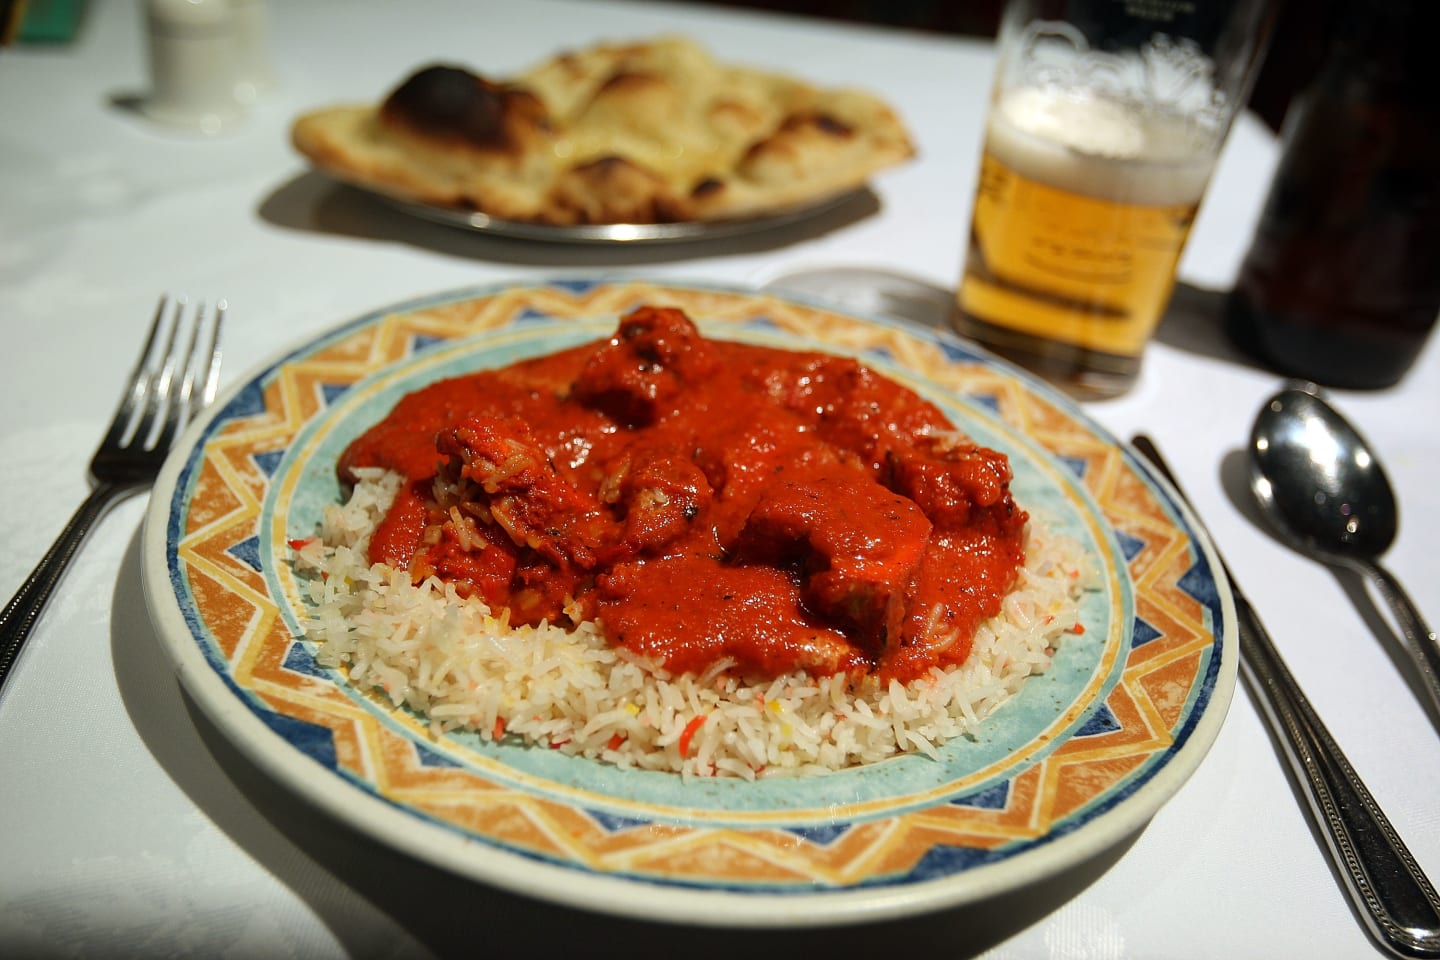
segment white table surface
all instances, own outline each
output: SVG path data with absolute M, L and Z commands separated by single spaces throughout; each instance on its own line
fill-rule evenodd
M 137 4 L 100 0 L 75 45 L 8 50 L 0 60 L 0 390 L 0 595 L 15 590 L 86 492 L 85 468 L 160 292 L 229 298 L 224 383 L 232 383 L 274 351 L 376 307 L 422 294 L 498 280 L 604 273 L 760 284 L 789 273 L 833 266 L 893 271 L 945 290 L 958 278 L 993 52 L 982 42 L 687 5 L 629 2 L 274 2 L 270 50 L 280 83 L 241 127 L 215 139 L 162 131 L 125 107 L 147 89 L 143 23 Z M 1129 846 L 1028 901 L 868 928 L 747 935 L 608 921 L 519 899 L 453 878 L 370 843 L 298 806 L 192 712 L 159 648 L 140 593 L 138 539 L 144 496 L 119 505 L 94 533 L 40 621 L 0 702 L 0 955 L 281 957 L 594 954 L 604 946 L 636 956 L 847 947 L 862 954 L 902 944 L 925 955 L 1030 958 L 1358 957 L 1376 953 L 1351 912 L 1243 684 L 1202 767 Z M 407 218 L 309 172 L 287 143 L 288 124 L 299 111 L 333 100 L 376 98 L 419 63 L 445 58 L 504 75 L 565 47 L 662 31 L 689 32 L 727 59 L 788 66 L 822 83 L 863 83 L 896 105 L 918 140 L 919 159 L 875 180 L 879 211 L 740 240 L 644 249 L 568 248 L 488 239 Z M 1393 635 L 1350 582 L 1284 549 L 1244 509 L 1236 461 L 1255 409 L 1283 381 L 1235 354 L 1204 309 L 1235 275 L 1276 160 L 1276 141 L 1250 116 L 1235 127 L 1181 267 L 1190 308 L 1171 312 L 1131 393 L 1086 408 L 1119 438 L 1143 429 L 1158 440 L 1313 702 L 1422 865 L 1440 877 L 1440 736 L 1407 684 Z M 1402 532 L 1387 561 L 1432 619 L 1440 618 L 1440 430 L 1440 348 L 1434 341 L 1399 388 L 1335 396 L 1382 454 L 1403 508 Z

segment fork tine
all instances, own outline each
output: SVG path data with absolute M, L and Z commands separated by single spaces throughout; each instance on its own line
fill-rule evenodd
M 220 361 L 218 339 L 226 305 L 225 301 L 219 300 L 216 304 L 206 351 L 202 354 L 199 350 L 206 321 L 205 303 L 198 303 L 188 324 L 188 335 L 182 361 L 175 348 L 180 317 L 171 332 L 171 348 L 166 364 L 178 363 L 176 370 L 180 377 L 178 390 L 172 392 L 166 387 L 174 385 L 174 377 L 158 391 L 155 400 L 164 407 L 159 413 L 161 419 L 152 442 L 145 448 L 160 451 L 167 450 L 178 434 L 214 396 Z M 198 381 L 201 386 L 197 395 L 196 388 Z
M 176 401 L 179 411 L 187 421 L 192 412 L 192 399 L 197 376 L 196 363 L 196 349 L 200 336 L 201 328 L 204 324 L 204 305 L 202 301 L 197 307 L 189 332 L 183 367 L 183 373 Z
M 202 388 L 197 401 L 192 401 L 191 415 L 198 413 L 200 409 L 214 401 L 217 392 L 222 356 L 220 345 L 221 330 L 228 305 L 227 300 L 219 299 L 216 303 L 216 309 L 207 351 L 208 363 Z
M 159 369 L 153 371 L 144 405 L 134 432 L 128 441 L 148 450 L 156 448 L 166 421 L 179 358 L 177 354 L 178 335 L 187 303 L 184 297 L 175 300 L 162 354 L 154 359 L 159 362 Z
M 150 358 L 160 333 L 169 301 L 168 296 L 162 295 L 158 302 L 153 319 L 140 352 L 130 373 L 125 395 L 110 424 L 103 443 L 120 446 L 134 432 L 131 428 L 137 411 L 147 397 L 150 380 Z
M 195 411 L 193 392 L 198 372 L 197 365 L 205 363 L 205 359 L 198 356 L 197 351 L 205 321 L 205 304 L 201 302 L 196 305 L 188 324 L 188 335 L 182 358 L 177 348 L 177 334 L 180 322 L 178 316 L 171 334 L 171 349 L 167 357 L 167 365 L 174 365 L 174 373 L 179 375 L 178 389 L 170 389 L 176 382 L 174 375 L 157 394 L 156 401 L 161 407 L 157 412 L 160 420 L 153 439 L 145 448 L 163 452 L 168 449 Z

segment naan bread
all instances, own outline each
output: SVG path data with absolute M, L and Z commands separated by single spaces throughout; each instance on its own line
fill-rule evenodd
M 822 90 L 788 76 L 718 63 L 700 46 L 684 38 L 666 37 L 564 53 L 509 81 L 492 81 L 458 66 L 432 65 L 413 74 L 379 105 L 337 105 L 300 116 L 291 130 L 294 144 L 312 163 L 336 176 L 396 196 L 438 206 L 479 211 L 499 219 L 555 225 L 692 221 L 756 216 L 814 202 L 861 186 L 878 170 L 909 160 L 915 151 L 898 116 L 875 96 L 852 90 Z

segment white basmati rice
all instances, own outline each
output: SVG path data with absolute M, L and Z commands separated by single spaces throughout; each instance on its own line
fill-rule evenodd
M 1063 634 L 1078 629 L 1080 596 L 1091 577 L 1078 544 L 1046 534 L 1032 517 L 1027 536 L 1026 562 L 1000 614 L 979 626 L 969 658 L 960 666 L 935 670 L 907 684 L 870 677 L 787 675 L 752 683 L 730 674 L 723 662 L 700 674 L 675 675 L 608 645 L 592 622 L 570 631 L 554 625 L 513 627 L 478 598 L 461 598 L 453 586 L 433 577 L 415 586 L 406 572 L 367 562 L 367 542 L 398 488 L 399 477 L 379 470 L 357 470 L 358 482 L 347 504 L 327 507 L 318 536 L 298 547 L 296 561 L 311 616 L 305 630 L 322 665 L 344 669 L 356 688 L 381 691 L 395 705 L 425 717 L 434 736 L 460 730 L 542 746 L 624 767 L 677 772 L 685 776 L 761 777 L 818 774 L 914 751 L 934 757 L 940 744 L 970 733 L 1030 676 L 1045 671 Z

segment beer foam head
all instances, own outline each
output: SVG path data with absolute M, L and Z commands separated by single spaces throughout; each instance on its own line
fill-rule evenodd
M 1177 205 L 1197 202 L 1202 194 L 1216 153 L 1212 144 L 1200 136 L 1181 118 L 1155 112 L 1116 100 L 1033 87 L 1024 87 L 1007 91 L 993 109 L 987 131 L 987 149 L 1005 165 L 1030 178 L 1073 193 L 1122 202 L 1151 205 Z
M 1115 102 L 1088 97 L 1058 96 L 1033 88 L 1023 88 L 1013 91 L 1002 100 L 999 109 L 1014 127 L 1041 139 L 1089 155 L 1118 159 L 1132 159 L 1139 156 L 1146 142 L 1140 119 Z

